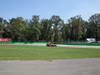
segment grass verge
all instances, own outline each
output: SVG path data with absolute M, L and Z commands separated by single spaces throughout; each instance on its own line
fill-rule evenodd
M 0 45 L 0 60 L 47 60 L 51 59 L 49 60 L 56 59 L 67 59 L 82 58 L 95 58 L 100 57 L 100 49 L 97 49 L 93 48 L 95 49 L 87 48 L 71 48 L 57 47 L 40 47 L 26 46 L 14 46 L 4 45 Z

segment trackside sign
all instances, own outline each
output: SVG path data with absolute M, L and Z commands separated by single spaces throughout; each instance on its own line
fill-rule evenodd
M 0 38 L 0 42 L 12 42 L 11 39 L 12 38 Z

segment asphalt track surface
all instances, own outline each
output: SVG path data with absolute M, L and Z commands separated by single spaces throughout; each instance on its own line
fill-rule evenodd
M 6 60 L 7 61 L 1 60 L 0 63 L 0 75 L 100 75 L 100 58 L 89 58 L 85 59 L 62 59 L 49 61 L 45 60 L 26 60 L 28 61 L 21 60 L 23 61 L 19 60 L 11 60 L 13 61 L 9 60 L 8 61 Z
M 58 47 L 62 47 L 73 48 L 99 48 L 100 50 L 100 46 L 93 46 L 81 45 L 64 45 L 59 44 L 55 45 Z M 1 45 L 11 45 L 24 46 L 46 46 L 46 44 L 0 44 Z

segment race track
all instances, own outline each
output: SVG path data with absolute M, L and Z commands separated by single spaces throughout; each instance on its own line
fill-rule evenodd
M 0 61 L 0 75 L 100 75 L 100 58 L 90 58 L 92 59 L 88 58 L 90 59 L 67 59 L 55 60 L 51 61 L 41 60 L 30 60 L 26 61 L 14 60 L 10 61 L 12 60 L 5 61 L 1 60 L 3 61 Z
M 57 47 L 61 47 L 74 48 L 99 48 L 100 50 L 100 46 L 93 46 L 81 45 L 65 45 L 57 44 Z M 24 46 L 46 46 L 46 44 L 0 44 L 1 45 L 11 45 Z

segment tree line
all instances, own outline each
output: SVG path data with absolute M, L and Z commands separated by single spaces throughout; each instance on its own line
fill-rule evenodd
M 41 41 L 45 41 L 60 42 L 77 41 L 83 41 L 87 39 L 85 38 L 96 38 L 97 41 L 100 40 L 100 14 L 95 14 L 91 16 L 88 21 L 83 20 L 81 16 L 76 16 L 72 17 L 69 19 L 68 20 L 66 24 L 63 19 L 60 18 L 60 16 L 53 15 L 50 19 L 40 19 L 40 17 L 36 15 L 32 16 L 32 19 L 31 20 L 25 19 L 23 17 L 11 18 L 10 20 L 2 19 L 4 18 L 0 17 L 0 38 L 10 38 L 14 41 L 19 42 L 26 42 Z

